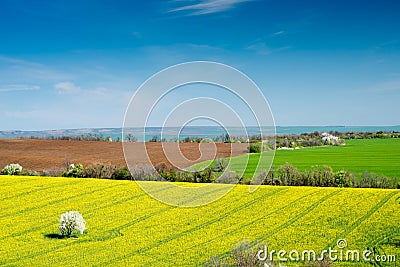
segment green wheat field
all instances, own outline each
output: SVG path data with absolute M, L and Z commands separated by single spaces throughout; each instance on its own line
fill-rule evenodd
M 391 177 L 400 177 L 400 139 L 363 139 L 359 140 L 346 140 L 346 146 L 328 146 L 303 148 L 298 150 L 276 150 L 273 162 L 273 166 L 278 167 L 288 162 L 301 170 L 309 169 L 313 166 L 318 165 L 322 166 L 325 165 L 330 166 L 336 171 L 343 169 L 359 174 L 365 171 L 373 172 L 377 174 L 382 174 Z M 259 157 L 259 154 L 249 154 L 248 164 L 244 174 L 245 177 L 252 177 L 256 169 Z M 247 160 L 247 155 L 232 157 L 230 164 L 231 169 L 237 171 L 241 171 L 245 165 Z M 267 164 L 260 162 L 259 169 L 266 168 L 271 161 L 266 160 Z M 264 152 L 269 159 L 271 152 Z M 203 162 L 197 166 L 203 165 Z

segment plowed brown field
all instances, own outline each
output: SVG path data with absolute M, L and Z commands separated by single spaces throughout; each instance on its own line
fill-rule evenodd
M 80 163 L 87 165 L 100 163 L 105 164 L 111 164 L 121 166 L 126 166 L 122 143 L 118 142 L 74 141 L 50 140 L 0 139 L 0 168 L 11 163 L 18 163 L 26 169 L 39 171 L 48 170 L 57 170 L 65 168 L 65 163 Z M 128 143 L 124 150 L 129 154 L 129 164 L 147 164 L 150 160 L 152 164 L 164 163 L 171 165 L 182 167 L 186 167 L 201 161 L 215 158 L 235 156 L 246 153 L 247 144 L 233 144 L 217 143 L 215 148 L 214 144 L 182 143 Z M 199 146 L 201 146 L 201 154 Z

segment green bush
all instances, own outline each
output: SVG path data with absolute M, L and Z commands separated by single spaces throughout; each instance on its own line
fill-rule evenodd
M 277 176 L 278 176 L 274 169 L 274 166 L 271 166 L 270 170 L 268 172 L 265 170 L 262 171 L 256 176 L 255 181 L 257 184 L 270 185 L 280 185 L 281 183 L 281 182 Z
M 343 170 L 342 170 L 335 173 L 334 176 L 335 185 L 338 187 L 352 187 L 353 185 L 353 176 L 350 172 Z
M 132 178 L 132 176 L 129 171 L 127 167 L 122 167 L 124 168 L 115 168 L 115 169 L 114 173 L 113 173 L 111 178 L 117 180 L 131 180 Z
M 383 175 L 379 176 L 373 173 L 365 171 L 361 175 L 359 180 L 357 184 L 357 187 L 366 188 L 395 188 L 397 187 L 396 183 L 390 182 L 389 178 Z M 396 178 L 392 178 L 395 180 L 396 182 Z
M 312 166 L 310 171 L 309 172 L 309 185 L 314 186 L 319 186 L 323 187 L 324 186 L 326 187 L 331 186 L 335 186 L 333 176 L 333 171 L 331 167 L 329 166 Z
M 40 176 L 40 173 L 37 172 L 33 170 L 24 170 L 18 175 L 25 176 Z
M 116 166 L 109 164 L 97 164 L 95 165 L 90 165 L 84 168 L 83 171 L 82 177 L 89 178 L 102 178 L 111 179 L 114 174 L 117 170 L 118 169 Z
M 170 166 L 169 166 L 163 162 L 154 166 L 155 169 L 158 174 L 164 179 L 172 182 L 176 181 L 176 172 L 174 168 Z
M 199 171 L 197 170 L 192 171 L 187 174 L 187 176 L 190 180 L 188 181 L 191 182 L 198 183 L 196 182 L 205 183 L 210 183 L 215 181 L 216 179 L 215 173 L 211 170 L 213 169 L 209 167 L 207 168 Z
M 248 148 L 248 152 L 251 153 L 260 153 L 261 151 L 261 145 L 257 144 L 250 144 L 250 146 Z
M 276 174 L 273 171 L 269 173 L 263 172 L 259 175 L 264 175 L 264 184 L 274 185 L 297 186 L 306 186 L 329 187 L 353 187 L 355 184 L 355 179 L 354 175 L 350 172 L 343 170 L 334 173 L 331 167 L 327 166 L 313 166 L 310 171 L 300 171 L 294 166 L 288 163 L 278 168 Z M 389 185 L 388 180 L 385 184 L 381 179 L 381 184 Z
M 176 181 L 177 176 L 176 172 L 174 168 L 169 168 L 164 171 L 158 174 L 162 175 L 161 176 L 161 177 L 168 181 L 172 182 Z
M 193 182 L 193 174 L 192 172 L 184 171 L 179 171 L 181 172 L 177 172 L 176 177 L 176 181 L 181 182 Z
M 210 167 L 213 172 L 223 172 L 226 168 L 228 164 L 228 160 L 224 158 L 219 158 L 214 161 L 213 162 Z
M 390 187 L 390 182 L 388 177 L 384 175 L 380 175 L 379 177 L 378 175 L 378 183 L 377 188 L 390 188 L 391 186 Z M 394 189 L 394 186 L 393 187 Z
M 136 180 L 145 181 L 158 181 L 162 180 L 160 175 L 157 172 L 152 165 L 134 165 L 136 166 L 131 166 L 130 165 L 129 170 L 132 176 L 132 179 Z
M 198 182 L 205 183 L 210 183 L 214 181 L 215 181 L 216 178 L 213 171 L 212 172 L 211 168 L 207 168 L 199 172 L 197 172 L 197 178 Z
M 280 166 L 277 170 L 277 171 L 279 175 L 280 185 L 301 185 L 300 179 L 301 175 L 301 174 L 298 169 L 294 166 L 288 163 L 287 163 L 284 165 Z
M 223 173 L 223 174 L 216 179 L 215 182 L 219 183 L 228 184 L 237 184 L 240 180 L 240 179 L 236 173 L 235 171 L 227 170 Z
M 114 165 L 108 164 L 102 164 L 90 165 L 84 168 L 82 164 L 75 165 L 71 164 L 68 171 L 61 174 L 65 177 L 88 178 L 100 178 L 120 180 L 131 180 L 132 176 L 129 171 L 127 167 L 118 167 Z
M 83 166 L 82 164 L 78 164 L 76 165 L 72 164 L 69 166 L 69 170 L 63 173 L 62 176 L 67 177 L 73 177 L 80 178 L 84 177 L 83 174 Z

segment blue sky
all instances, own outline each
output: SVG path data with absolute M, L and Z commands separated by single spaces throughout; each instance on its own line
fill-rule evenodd
M 337 0 L 333 1 L 211 0 L 139 1 L 45 1 L 25 1 L 1 0 L 0 8 L 0 130 L 22 129 L 27 130 L 97 127 L 121 127 L 126 108 L 133 93 L 147 78 L 166 67 L 179 63 L 196 60 L 217 61 L 234 67 L 246 74 L 259 86 L 269 103 L 277 125 L 399 125 L 400 69 L 400 1 Z M 183 92 L 189 98 L 194 96 L 194 89 Z M 175 105 L 172 98 L 161 110 Z M 216 98 L 226 98 L 221 92 L 216 92 Z

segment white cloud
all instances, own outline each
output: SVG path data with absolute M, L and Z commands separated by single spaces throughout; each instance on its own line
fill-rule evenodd
M 373 87 L 373 91 L 381 92 L 394 91 L 400 91 L 400 81 L 392 81 L 390 82 L 385 82 L 377 85 Z
M 21 80 L 28 80 L 34 83 L 46 82 L 51 81 L 56 81 L 62 79 L 72 79 L 71 75 L 59 70 L 53 69 L 43 64 L 22 59 L 18 58 L 14 58 L 0 55 L 0 80 L 4 81 L 12 79 L 13 77 L 17 77 Z M 12 81 L 9 82 L 12 83 Z
M 200 44 L 191 43 L 187 44 L 187 46 L 192 49 L 208 51 L 222 51 L 223 49 L 219 47 L 205 44 Z M 184 46 L 185 46 L 185 44 L 181 45 Z
M 268 48 L 266 44 L 262 42 L 260 42 L 248 46 L 247 49 L 256 52 L 258 54 L 263 55 L 267 55 L 271 53 L 272 51 L 272 50 Z
M 77 86 L 73 83 L 69 82 L 61 82 L 54 85 L 55 90 L 56 89 L 61 93 L 77 93 L 81 91 L 81 88 Z
M 60 82 L 55 84 L 54 83 L 54 88 L 58 90 L 59 93 L 74 94 L 78 94 L 86 96 L 108 96 L 108 92 L 107 88 L 101 87 L 97 87 L 93 89 L 83 89 L 75 84 L 71 82 Z
M 20 65 L 29 66 L 37 68 L 39 68 L 46 67 L 42 64 L 25 60 L 22 59 L 9 57 L 0 55 L 0 62 L 8 63 L 9 64 Z
M 51 114 L 54 114 L 54 110 L 53 112 L 49 112 L 42 110 L 33 110 L 23 111 L 17 110 L 19 111 L 6 111 L 5 114 L 7 117 L 15 119 L 48 119 Z
M 269 48 L 266 44 L 265 42 L 257 42 L 246 47 L 247 50 L 253 51 L 258 54 L 263 56 L 268 55 L 272 53 L 283 51 L 292 48 L 289 46 L 285 46 L 274 48 Z
M 101 96 L 107 96 L 108 91 L 107 89 L 102 87 L 100 87 L 90 90 L 86 90 L 85 92 L 89 94 Z
M 215 13 L 223 12 L 225 11 L 233 8 L 238 4 L 251 1 L 252 0 L 199 0 L 201 1 L 196 1 L 196 4 L 191 4 L 186 5 L 169 10 L 169 12 L 188 12 L 187 16 L 188 15 L 201 15 Z M 194 2 L 190 1 L 190 3 Z
M 282 30 L 275 32 L 271 35 L 275 36 L 284 35 L 286 32 Z
M 34 85 L 16 84 L 11 84 L 9 85 L 0 85 L 0 92 L 7 92 L 24 91 L 28 91 L 39 90 L 40 88 L 40 86 Z
M 137 39 L 142 39 L 142 35 L 141 32 L 136 31 L 131 34 Z

